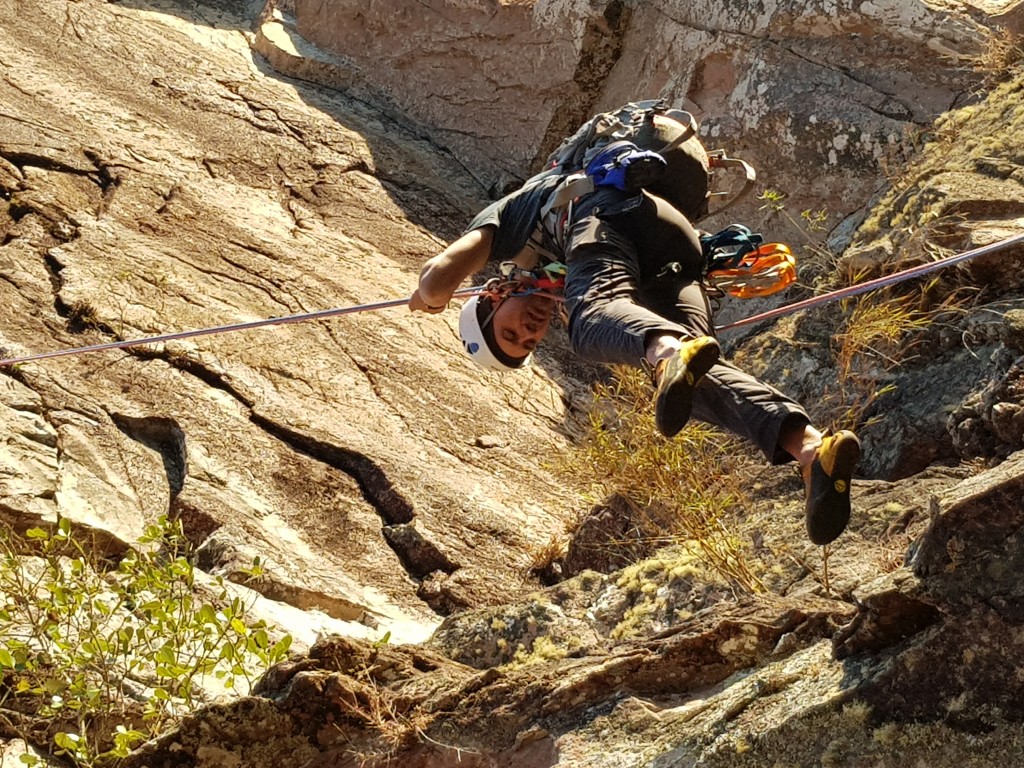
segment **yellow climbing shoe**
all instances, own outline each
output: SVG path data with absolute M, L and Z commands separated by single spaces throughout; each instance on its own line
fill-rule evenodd
M 846 529 L 850 516 L 850 488 L 852 476 L 861 459 L 861 448 L 859 440 L 853 432 L 844 430 L 837 433 L 825 435 L 811 462 L 802 469 L 805 486 L 805 516 L 808 535 L 813 544 L 824 545 L 833 541 Z
M 673 437 L 684 427 L 690 417 L 694 389 L 697 383 L 719 359 L 720 349 L 718 342 L 710 336 L 704 336 L 689 340 L 684 340 L 681 349 L 671 357 L 660 360 L 655 369 L 656 392 L 655 397 L 655 421 L 658 430 L 666 437 Z

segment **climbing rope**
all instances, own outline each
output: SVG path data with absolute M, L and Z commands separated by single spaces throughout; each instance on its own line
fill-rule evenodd
M 322 319 L 360 312 L 377 310 L 405 305 L 409 302 L 408 298 L 392 300 L 298 314 L 266 319 L 171 333 L 148 337 L 103 343 L 89 346 L 59 350 L 0 360 L 0 367 L 59 357 L 187 339 L 202 336 Z M 458 290 L 453 294 L 453 298 L 466 297 L 488 291 L 487 286 L 476 286 Z
M 407 305 L 409 298 L 398 299 L 292 315 L 165 334 L 128 340 L 116 341 L 75 348 L 70 348 L 0 360 L 0 367 L 4 367 L 53 358 L 181 340 L 209 335 L 330 318 L 355 313 Z M 979 256 L 995 252 L 1024 242 L 1024 233 L 995 243 L 904 270 L 863 283 L 850 286 L 781 307 L 716 328 L 723 331 L 783 316 L 894 284 Z M 490 284 L 457 290 L 452 298 L 462 298 L 493 290 Z
M 784 316 L 825 304 L 885 287 L 979 256 L 995 252 L 1017 244 L 1024 244 L 1024 233 L 994 243 L 903 270 L 892 274 L 816 296 L 721 326 L 716 326 L 716 331 L 728 330 Z

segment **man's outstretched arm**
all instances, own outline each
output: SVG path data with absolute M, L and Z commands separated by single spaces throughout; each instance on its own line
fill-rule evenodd
M 408 304 L 410 310 L 440 313 L 446 308 L 454 293 L 466 278 L 484 269 L 490 257 L 494 228 L 489 226 L 467 232 L 438 254 L 427 261 L 420 273 L 419 283 Z

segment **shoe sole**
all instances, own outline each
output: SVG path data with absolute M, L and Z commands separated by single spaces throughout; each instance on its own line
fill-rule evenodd
M 850 479 L 861 459 L 861 448 L 855 436 L 838 442 L 833 463 L 833 477 L 829 477 L 823 472 L 818 484 L 823 487 L 817 488 L 812 485 L 812 494 L 816 500 L 815 505 L 818 509 L 818 514 L 807 518 L 806 524 L 808 535 L 812 543 L 821 546 L 830 543 L 840 536 L 848 525 L 850 514 Z
M 708 344 L 697 351 L 687 364 L 685 374 L 668 386 L 656 406 L 656 426 L 663 436 L 670 438 L 679 433 L 689 420 L 692 409 L 693 394 L 697 383 L 717 362 L 720 356 L 720 348 L 718 343 Z

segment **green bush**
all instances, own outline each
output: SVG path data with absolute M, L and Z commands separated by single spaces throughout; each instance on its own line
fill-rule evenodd
M 83 767 L 110 765 L 141 743 L 198 707 L 208 698 L 201 686 L 206 681 L 243 694 L 262 672 L 285 657 L 292 639 L 287 634 L 273 641 L 270 626 L 246 620 L 246 605 L 218 578 L 206 592 L 197 584 L 189 546 L 178 522 L 163 518 L 147 527 L 137 547 L 114 563 L 91 553 L 83 536 L 63 517 L 52 529 L 33 528 L 21 536 L 0 527 L 0 708 L 29 744 Z M 28 754 L 21 761 L 33 766 L 39 760 Z M 259 575 L 259 562 L 255 562 L 252 575 Z

